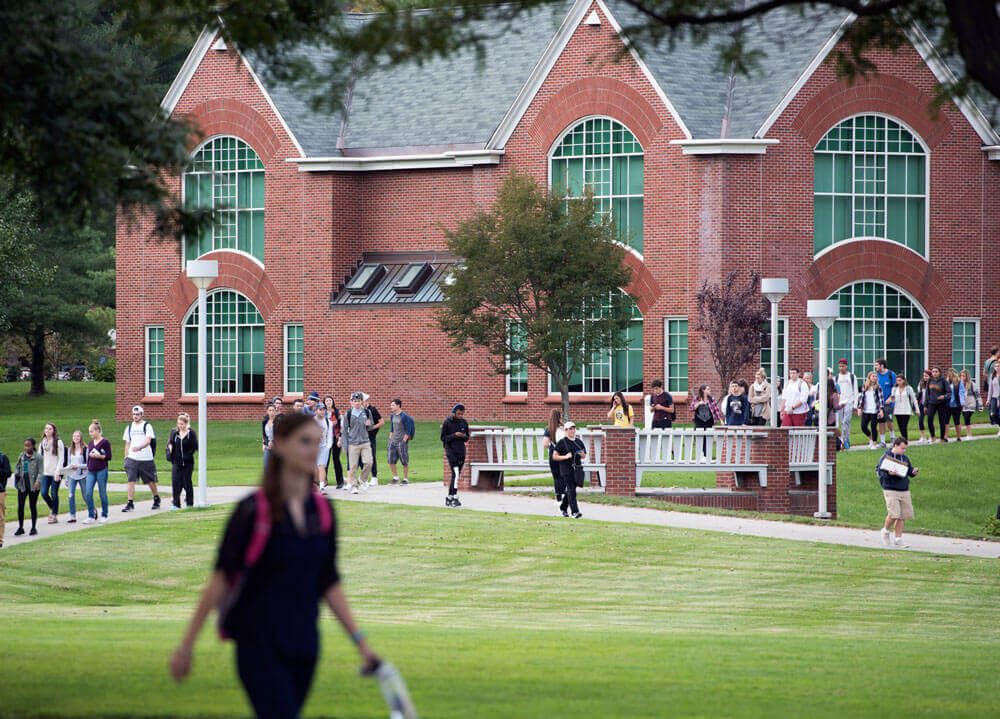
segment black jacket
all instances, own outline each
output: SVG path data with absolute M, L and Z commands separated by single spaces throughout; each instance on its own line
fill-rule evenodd
M 12 473 L 9 458 L 2 452 L 0 452 L 0 492 L 6 492 L 7 483 L 8 479 Z
M 194 430 L 189 430 L 188 434 L 183 439 L 179 438 L 176 427 L 170 431 L 168 446 L 173 449 L 168 449 L 168 461 L 179 466 L 185 466 L 193 463 L 195 453 L 198 449 L 198 441 L 197 436 Z
M 888 449 L 883 456 L 879 458 L 879 463 L 876 465 L 877 469 L 877 474 L 881 487 L 886 490 L 905 491 L 909 490 L 909 478 L 914 476 L 914 470 L 910 461 L 906 455 L 895 455 Z M 902 477 L 888 473 L 878 468 L 884 457 L 888 457 L 892 460 L 904 464 L 908 467 L 908 472 L 906 476 Z
M 938 378 L 929 380 L 925 389 L 925 399 L 927 407 L 935 407 L 941 403 L 948 404 L 948 395 L 951 391 L 950 385 L 943 376 Z
M 468 441 L 470 432 L 468 422 L 464 419 L 459 419 L 452 413 L 443 423 L 441 429 L 441 440 L 446 450 L 455 454 L 464 455 L 465 451 L 465 443 Z M 464 433 L 465 437 L 456 437 L 455 432 L 460 432 Z

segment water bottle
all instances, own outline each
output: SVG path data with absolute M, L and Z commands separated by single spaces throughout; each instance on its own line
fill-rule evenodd
M 397 668 L 389 662 L 383 660 L 373 672 L 385 701 L 390 711 L 390 719 L 418 719 L 418 715 L 407 688 L 405 681 Z

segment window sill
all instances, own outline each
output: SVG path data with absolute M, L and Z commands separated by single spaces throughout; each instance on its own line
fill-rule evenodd
M 142 398 L 139 402 L 139 404 L 144 405 L 158 405 L 164 403 L 164 395 L 147 395 Z
M 503 397 L 501 401 L 504 404 L 527 404 L 528 400 L 527 394 L 508 394 Z
M 570 393 L 569 398 L 569 404 L 600 404 L 610 406 L 612 393 Z M 643 395 L 639 393 L 625 393 L 625 398 L 627 403 L 636 405 L 641 404 Z M 548 394 L 543 401 L 545 404 L 560 405 L 562 401 L 561 394 Z
M 265 394 L 219 395 L 208 394 L 206 399 L 208 404 L 262 404 L 265 398 Z M 198 405 L 198 395 L 183 395 L 178 400 L 179 404 L 186 405 Z

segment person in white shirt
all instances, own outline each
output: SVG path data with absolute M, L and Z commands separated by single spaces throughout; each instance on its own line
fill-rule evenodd
M 856 375 L 848 370 L 849 364 L 847 358 L 841 358 L 838 362 L 838 373 L 835 378 L 842 405 L 837 412 L 837 424 L 840 430 L 845 449 L 850 449 L 850 438 L 853 413 L 858 397 L 858 387 Z
M 123 435 L 125 459 L 124 466 L 128 484 L 127 492 L 128 500 L 122 511 L 127 512 L 134 510 L 135 481 L 140 481 L 148 485 L 153 495 L 152 510 L 160 509 L 160 497 L 158 493 L 157 476 L 154 454 L 155 433 L 151 425 L 144 418 L 144 410 L 139 404 L 132 408 L 132 423 L 126 427 Z
M 809 399 L 810 389 L 808 384 L 799 378 L 798 368 L 789 368 L 789 379 L 781 394 L 779 410 L 781 414 L 783 426 L 798 427 L 804 427 L 809 408 Z
M 891 400 L 894 407 L 893 415 L 900 430 L 900 436 L 908 442 L 908 423 L 911 416 L 919 412 L 918 401 L 914 391 L 908 384 L 903 375 L 896 375 L 896 383 L 891 392 Z
M 818 385 L 813 383 L 813 373 L 807 370 L 802 373 L 801 377 L 803 382 L 805 382 L 809 389 L 809 395 L 807 403 L 808 410 L 806 418 L 806 426 L 817 426 L 817 421 L 816 417 L 815 406 L 818 390 Z
M 325 493 L 327 485 L 327 466 L 334 439 L 334 432 L 333 423 L 327 415 L 327 408 L 325 403 L 316 405 L 313 411 L 315 420 L 321 430 L 321 437 L 318 456 L 316 463 L 316 481 L 321 492 Z

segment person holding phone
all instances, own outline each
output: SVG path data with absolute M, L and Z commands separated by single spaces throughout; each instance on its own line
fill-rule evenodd
M 607 414 L 608 417 L 613 419 L 615 426 L 622 427 L 632 427 L 634 423 L 634 418 L 632 408 L 628 405 L 622 392 L 618 391 L 613 394 L 611 406 Z
M 905 520 L 915 518 L 909 487 L 910 478 L 917 475 L 919 468 L 914 468 L 905 453 L 908 446 L 907 439 L 898 436 L 877 464 L 877 476 L 883 491 L 887 512 L 886 520 L 880 533 L 884 546 L 904 547 L 902 536 Z
M 451 507 L 461 507 L 461 503 L 457 495 L 457 482 L 465 462 L 466 452 L 466 444 L 469 440 L 470 432 L 468 423 L 464 417 L 466 409 L 463 403 L 459 403 L 454 406 L 451 414 L 442 424 L 440 437 L 443 444 L 451 475 L 445 505 Z
M 566 422 L 563 427 L 566 435 L 557 443 L 552 458 L 559 463 L 564 494 L 560 507 L 563 517 L 569 517 L 571 512 L 573 518 L 578 519 L 582 517 L 577 500 L 577 486 L 576 475 L 579 469 L 582 473 L 582 462 L 586 454 L 586 449 L 582 440 L 577 437 L 575 424 L 571 422 Z

